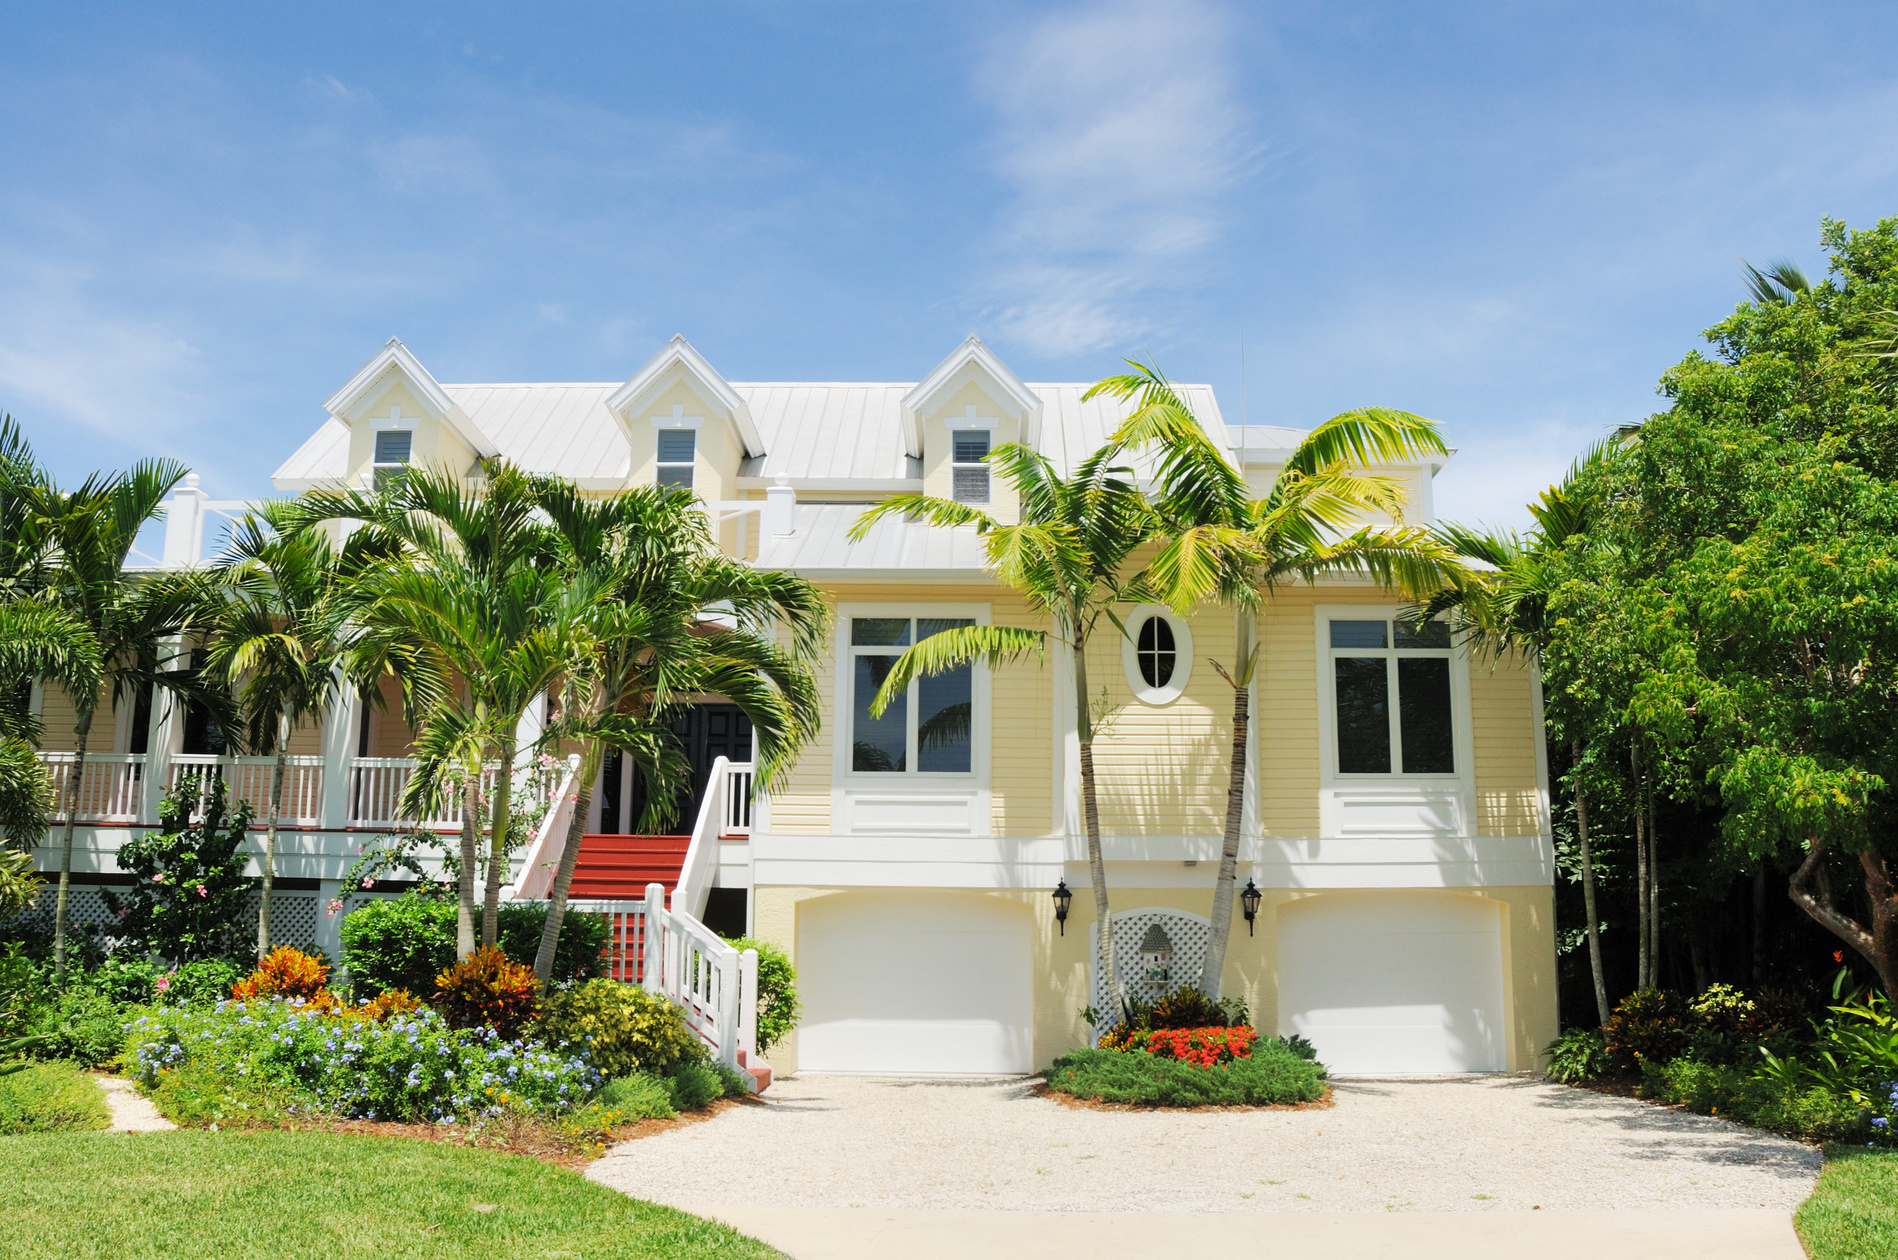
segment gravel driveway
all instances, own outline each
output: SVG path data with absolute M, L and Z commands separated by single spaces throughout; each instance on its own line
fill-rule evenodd
M 591 1166 L 588 1177 L 635 1196 L 675 1204 L 1078 1211 L 1317 1211 L 1659 1208 L 1793 1208 L 1809 1194 L 1823 1157 L 1813 1148 L 1722 1121 L 1515 1076 L 1337 1081 L 1334 1107 L 1319 1110 L 1209 1113 L 1111 1112 L 1076 1109 L 1037 1096 L 1027 1080 L 947 1081 L 808 1076 L 779 1080 L 759 1102 L 658 1136 L 621 1144 Z

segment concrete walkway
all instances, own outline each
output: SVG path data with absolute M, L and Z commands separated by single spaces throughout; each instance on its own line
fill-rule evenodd
M 1083 1255 L 1095 1260 L 1145 1260 L 1190 1252 L 1249 1260 L 1739 1260 L 1806 1260 L 1786 1212 L 1759 1209 L 1678 1211 L 1133 1214 L 737 1207 L 712 1204 L 680 1204 L 692 1213 L 722 1221 L 798 1260 L 956 1260 Z
M 137 1093 L 133 1082 L 121 1078 L 99 1077 L 98 1081 L 106 1096 L 106 1102 L 111 1119 L 110 1128 L 115 1131 L 138 1132 L 171 1130 L 177 1128 L 174 1123 L 162 1117 L 152 1103 Z

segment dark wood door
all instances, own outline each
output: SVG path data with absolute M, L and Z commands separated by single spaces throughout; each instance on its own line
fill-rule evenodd
M 733 761 L 749 761 L 752 749 L 752 729 L 749 720 L 737 706 L 726 704 L 707 704 L 678 707 L 669 726 L 691 766 L 691 792 L 680 797 L 677 814 L 666 830 L 672 834 L 688 834 L 696 822 L 707 789 L 712 765 L 721 756 Z M 628 825 L 635 828 L 646 803 L 646 787 L 636 773 Z

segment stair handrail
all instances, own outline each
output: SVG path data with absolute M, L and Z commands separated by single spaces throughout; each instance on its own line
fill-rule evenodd
M 550 895 L 554 872 L 563 854 L 577 801 L 578 755 L 569 756 L 551 807 L 544 816 L 507 896 L 510 901 L 547 899 Z
M 717 867 L 718 843 L 726 816 L 727 799 L 733 770 L 751 772 L 751 763 L 735 763 L 720 755 L 713 762 L 702 801 L 672 898 L 672 906 L 698 919 L 704 914 L 713 875 Z
M 646 886 L 645 949 L 640 980 L 646 991 L 662 996 L 682 1008 L 688 1029 L 712 1051 L 713 1057 L 739 1073 L 747 1081 L 754 1080 L 742 1065 L 755 1051 L 756 951 L 748 951 L 751 982 L 746 984 L 747 959 L 694 916 L 679 909 L 667 910 L 663 885 L 655 882 Z

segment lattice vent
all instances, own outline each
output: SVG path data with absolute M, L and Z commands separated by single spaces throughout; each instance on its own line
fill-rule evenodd
M 1209 920 L 1188 912 L 1147 907 L 1113 915 L 1116 966 L 1130 997 L 1150 1002 L 1184 985 L 1197 985 L 1203 967 L 1210 934 Z M 1097 929 L 1091 928 L 1091 988 L 1094 1010 L 1105 1013 L 1112 1009 L 1106 983 L 1098 962 L 1099 946 Z M 1147 974 L 1153 969 L 1142 962 L 1147 945 L 1158 946 L 1163 940 L 1171 946 L 1163 980 Z

